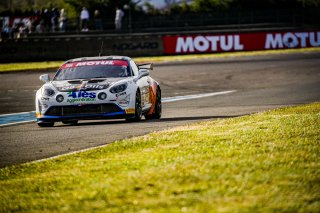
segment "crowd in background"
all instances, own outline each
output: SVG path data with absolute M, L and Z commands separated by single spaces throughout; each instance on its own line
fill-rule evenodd
M 26 36 L 31 33 L 39 33 L 56 32 L 60 31 L 61 32 L 65 32 L 67 28 L 68 17 L 64 8 L 60 10 L 56 8 L 52 8 L 51 10 L 47 9 L 39 10 L 35 11 L 33 15 L 28 17 L 21 18 L 17 18 L 9 19 L 3 22 L 2 30 L 1 35 L 2 38 L 22 38 Z
M 27 37 L 28 34 L 35 33 L 39 34 L 44 33 L 64 32 L 68 31 L 68 23 L 69 21 L 67 11 L 64 9 L 53 8 L 51 9 L 47 9 L 39 10 L 35 11 L 33 15 L 28 17 L 21 18 L 17 17 L 12 19 L 3 19 L 0 26 L 1 30 L 1 38 L 4 39 L 12 38 L 14 39 Z M 93 20 L 90 20 L 90 14 L 86 7 L 83 7 L 80 13 L 79 20 L 79 30 L 83 32 L 87 32 L 91 26 L 91 30 L 103 30 L 103 23 L 101 17 L 100 11 L 96 9 L 93 13 Z M 124 13 L 120 8 L 116 8 L 115 15 L 115 29 L 121 29 L 121 24 Z M 89 26 L 89 20 L 91 24 L 89 28 Z

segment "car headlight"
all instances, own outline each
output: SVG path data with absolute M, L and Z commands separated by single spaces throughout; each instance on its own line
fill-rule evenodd
M 54 95 L 55 93 L 55 91 L 53 89 L 46 87 L 43 89 L 43 91 L 42 95 L 48 97 L 50 97 Z
M 128 83 L 122 83 L 124 84 L 120 84 L 112 87 L 110 90 L 111 93 L 118 93 L 122 92 L 126 90 L 128 85 L 126 84 Z

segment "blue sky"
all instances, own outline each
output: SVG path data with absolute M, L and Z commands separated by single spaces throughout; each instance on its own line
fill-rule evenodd
M 146 2 L 145 1 L 149 2 L 148 1 L 154 5 L 156 6 L 154 7 L 161 8 L 165 6 L 164 0 L 144 0 L 140 3 Z

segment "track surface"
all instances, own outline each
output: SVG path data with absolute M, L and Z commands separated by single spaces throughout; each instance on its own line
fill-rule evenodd
M 284 106 L 320 101 L 320 53 L 306 53 L 304 54 L 272 55 L 252 57 L 240 57 L 212 60 L 159 64 L 152 73 L 152 77 L 159 81 L 162 88 L 163 97 L 215 92 L 230 90 L 237 90 L 237 92 L 225 95 L 167 103 L 163 105 L 163 118 L 158 121 L 143 121 L 139 123 L 127 123 L 123 120 L 111 121 L 83 121 L 77 126 L 69 126 L 58 123 L 52 128 L 39 128 L 35 123 L 31 123 L 4 127 L 0 127 L 0 167 L 50 157 L 74 151 L 106 144 L 122 139 L 189 123 L 218 118 L 226 118 L 244 115 Z M 34 111 L 34 92 L 43 84 L 37 79 L 41 72 L 29 72 L 27 73 L 14 73 L 0 74 L 0 103 L 0 114 L 29 111 Z

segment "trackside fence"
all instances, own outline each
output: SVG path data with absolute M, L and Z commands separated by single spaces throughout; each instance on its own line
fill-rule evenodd
M 131 57 L 142 56 L 154 56 L 184 54 L 209 53 L 259 50 L 280 49 L 297 48 L 320 47 L 320 30 L 276 30 L 278 31 L 226 32 L 197 32 L 178 34 L 151 34 L 145 35 L 141 34 L 119 35 L 90 35 L 76 36 L 27 38 L 18 40 L 7 40 L 0 43 L 0 62 L 4 63 L 9 62 L 55 60 L 66 60 L 72 58 L 90 56 L 98 56 L 101 46 L 103 42 L 103 55 L 126 55 Z

